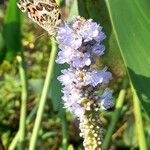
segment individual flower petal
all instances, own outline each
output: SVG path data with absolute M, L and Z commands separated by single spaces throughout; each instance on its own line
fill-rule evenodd
M 100 56 L 104 54 L 105 46 L 101 44 L 102 45 L 98 44 L 95 44 L 97 45 L 94 45 L 92 49 L 92 53 L 97 56 Z
M 104 93 L 99 97 L 101 105 L 101 107 L 105 110 L 107 110 L 115 106 L 114 105 L 112 94 L 112 91 L 110 89 L 106 88 L 104 91 Z
M 99 26 L 99 30 L 98 28 L 99 32 L 98 34 L 95 38 L 94 36 L 94 40 L 98 42 L 102 42 L 106 37 L 105 33 L 101 31 L 102 29 L 103 28 Z
M 59 43 L 63 43 L 63 42 L 69 34 L 73 33 L 73 29 L 65 22 L 64 22 L 57 28 L 56 32 L 57 30 L 57 34 L 56 39 Z
M 91 55 L 88 53 L 77 52 L 76 56 L 72 59 L 72 63 L 73 67 L 78 68 L 84 68 L 82 67 L 87 66 L 91 65 Z

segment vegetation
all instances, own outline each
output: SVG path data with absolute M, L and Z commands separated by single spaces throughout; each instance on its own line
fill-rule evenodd
M 57 45 L 54 39 L 50 38 L 46 32 L 21 13 L 16 4 L 16 0 L 0 1 L 0 92 L 0 150 L 7 149 L 11 150 L 18 149 L 28 149 L 30 144 L 30 150 L 34 149 L 33 143 L 37 144 L 35 149 L 44 150 L 55 150 L 59 149 L 66 150 L 78 150 L 83 149 L 82 144 L 83 140 L 79 135 L 80 131 L 78 128 L 79 121 L 70 112 L 63 108 L 63 103 L 61 99 L 61 86 L 57 78 L 60 74 L 60 70 L 67 66 L 55 64 L 55 57 L 58 50 Z M 106 54 L 98 60 L 99 67 L 107 65 L 113 77 L 109 86 L 112 90 L 115 104 L 114 108 L 108 111 L 100 110 L 99 114 L 103 125 L 104 135 L 103 150 L 114 149 L 135 149 L 146 150 L 150 149 L 150 95 L 150 68 L 149 70 L 150 63 L 149 59 L 150 53 L 150 23 L 149 0 L 127 0 L 123 1 L 115 0 L 71 0 L 73 1 L 58 0 L 63 16 L 66 20 L 70 21 L 74 15 L 78 15 L 83 16 L 88 19 L 91 18 L 102 25 L 107 37 L 104 42 L 106 46 Z M 34 136 L 38 138 L 33 138 Z

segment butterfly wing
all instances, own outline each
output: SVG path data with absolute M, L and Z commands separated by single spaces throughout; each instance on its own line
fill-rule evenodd
M 20 0 L 17 5 L 23 11 L 21 12 L 26 12 L 29 18 L 40 26 L 44 29 L 51 35 L 53 35 L 55 32 L 55 28 L 59 23 L 60 25 L 61 20 L 60 18 L 61 14 L 58 6 L 54 0 Z

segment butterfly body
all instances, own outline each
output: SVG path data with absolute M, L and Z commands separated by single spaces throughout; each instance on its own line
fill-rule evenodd
M 61 17 L 60 19 L 61 14 L 58 6 L 54 0 L 20 0 L 17 5 L 21 10 L 23 12 L 27 13 L 28 17 L 33 21 L 43 28 L 45 30 L 51 35 L 54 35 L 55 33 L 55 29 L 61 22 Z

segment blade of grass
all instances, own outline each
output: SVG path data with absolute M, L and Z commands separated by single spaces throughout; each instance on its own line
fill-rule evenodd
M 27 103 L 28 96 L 27 85 L 26 72 L 24 58 L 23 59 L 23 54 L 22 52 L 22 56 L 17 56 L 17 59 L 19 63 L 19 69 L 21 81 L 22 87 L 21 103 L 20 121 L 19 128 L 20 133 L 19 136 L 20 134 L 19 146 L 19 150 L 21 150 L 25 149 L 25 138 L 26 134 L 25 136 L 26 128 L 26 119 Z
M 126 77 L 123 82 L 122 89 L 120 91 L 116 105 L 116 108 L 112 116 L 111 122 L 108 128 L 108 130 L 104 139 L 103 145 L 102 148 L 104 150 L 108 150 L 110 145 L 111 140 L 113 132 L 114 132 L 118 119 L 122 108 L 125 97 L 126 91 L 126 89 L 128 85 L 128 80 Z
M 52 80 L 53 73 L 53 69 L 55 61 L 56 51 L 57 51 L 56 44 L 53 38 L 52 40 L 52 47 L 50 57 L 47 73 L 43 89 L 41 97 L 39 104 L 39 109 L 38 107 L 37 115 L 36 117 L 34 126 L 33 131 L 31 137 L 30 143 L 29 146 L 29 150 L 34 150 L 35 148 L 38 135 L 38 133 L 40 126 L 44 110 L 44 108 L 46 101 L 49 88 L 50 84 Z
M 137 132 L 138 134 L 138 138 L 139 146 L 140 150 L 147 150 L 147 146 L 145 137 L 143 125 L 141 112 L 140 103 L 139 99 L 135 90 L 133 86 L 132 82 L 130 82 L 132 91 L 133 93 L 133 98 L 134 112 L 136 127 Z
M 42 134 L 42 138 L 41 136 L 42 140 L 46 140 L 50 137 L 58 135 L 57 134 L 57 132 L 55 132 L 51 131 L 53 132 L 48 132 L 43 135 Z
M 20 131 L 19 130 L 13 139 L 10 145 L 9 146 L 8 150 L 15 150 L 16 147 L 19 140 L 20 135 Z M 26 120 L 26 125 L 28 125 L 33 119 L 37 111 L 38 105 L 38 103 L 32 110 L 28 116 Z
M 4 19 L 4 29 L 3 33 L 6 46 L 6 48 L 4 52 L 3 52 L 5 55 L 6 59 L 10 60 L 11 62 L 17 54 L 17 52 L 20 52 L 21 50 L 21 32 L 20 27 L 21 23 L 20 14 L 20 10 L 19 12 L 16 4 L 17 0 L 9 0 L 8 7 L 7 5 L 6 13 Z

